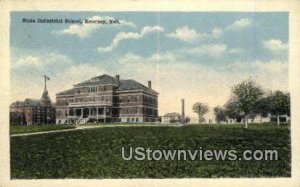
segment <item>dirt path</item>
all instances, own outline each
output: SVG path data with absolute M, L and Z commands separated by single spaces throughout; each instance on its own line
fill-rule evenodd
M 160 127 L 164 127 L 168 126 L 179 127 L 183 125 L 177 124 L 162 124 L 164 125 L 158 124 L 147 125 L 137 124 L 123 124 L 121 125 L 96 125 L 76 126 L 76 128 L 70 129 L 53 130 L 49 131 L 35 132 L 30 133 L 14 134 L 10 135 L 10 137 L 26 136 L 35 135 L 43 134 L 54 133 L 70 131 L 82 130 L 96 128 L 109 128 L 116 127 L 114 128 L 123 127 L 133 127 L 131 126 L 140 127 L 155 127 L 153 126 Z

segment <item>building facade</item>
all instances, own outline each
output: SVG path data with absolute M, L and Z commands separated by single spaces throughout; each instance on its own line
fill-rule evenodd
M 178 113 L 174 112 L 170 113 L 168 113 L 162 116 L 161 122 L 164 123 L 168 124 L 169 123 L 181 123 L 183 120 L 183 116 Z
M 46 86 L 43 93 L 41 99 L 26 99 L 23 101 L 19 101 L 13 102 L 10 106 L 10 124 L 13 125 L 30 125 L 51 124 L 55 124 L 55 109 L 51 102 Z
M 56 124 L 71 124 L 75 123 L 78 124 L 98 122 L 155 122 L 158 118 L 158 93 L 151 88 L 151 81 L 148 81 L 148 85 L 147 87 L 140 83 L 132 79 L 126 80 L 121 80 L 119 75 L 113 77 L 105 74 L 90 79 L 75 85 L 74 87 L 56 94 Z

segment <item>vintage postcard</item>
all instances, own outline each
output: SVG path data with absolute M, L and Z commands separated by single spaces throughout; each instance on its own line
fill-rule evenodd
M 229 4 L 220 1 L 218 5 L 209 3 L 203 8 L 201 1 L 187 3 L 182 1 L 143 2 L 131 1 L 113 4 L 82 2 L 82 9 L 75 3 L 62 4 L 50 3 L 46 5 L 32 1 L 2 2 L 1 6 L 6 8 L 1 17 L 2 80 L 1 97 L 4 101 L 1 105 L 1 145 L 3 152 L 0 186 L 36 185 L 55 186 L 92 186 L 96 185 L 163 186 L 174 184 L 180 186 L 217 185 L 244 185 L 299 186 L 299 129 L 299 66 L 299 1 L 276 1 L 264 2 L 250 1 L 233 2 L 231 8 L 224 6 Z

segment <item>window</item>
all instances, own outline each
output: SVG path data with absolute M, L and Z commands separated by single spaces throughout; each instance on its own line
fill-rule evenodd
M 132 108 L 131 110 L 131 114 L 137 114 L 138 112 L 138 108 Z
M 102 108 L 98 108 L 98 113 L 99 115 L 103 115 L 104 113 L 104 109 Z
M 90 111 L 91 115 L 96 116 L 97 114 L 97 109 L 95 108 L 91 108 Z
M 71 109 L 70 108 L 69 115 L 73 116 L 74 115 L 74 111 L 75 110 Z
M 122 103 L 122 97 L 119 97 L 118 100 L 119 103 Z
M 113 115 L 119 115 L 119 109 L 115 108 L 113 108 L 112 111 Z
M 93 93 L 96 92 L 97 92 L 97 87 L 95 86 L 91 86 L 93 87 L 89 87 L 89 92 Z

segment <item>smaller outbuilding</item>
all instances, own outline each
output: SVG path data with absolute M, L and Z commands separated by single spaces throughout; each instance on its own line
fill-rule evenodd
M 172 113 L 168 113 L 162 116 L 162 123 L 181 123 L 183 119 L 182 115 L 178 114 L 180 113 L 173 112 Z

